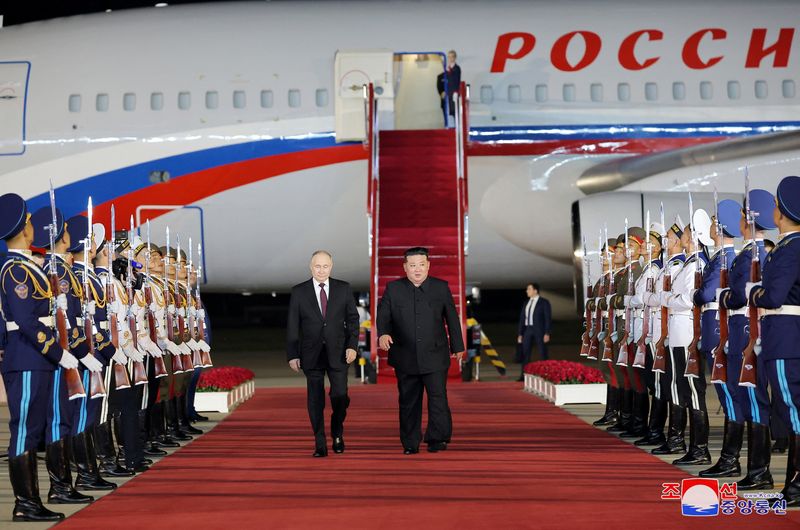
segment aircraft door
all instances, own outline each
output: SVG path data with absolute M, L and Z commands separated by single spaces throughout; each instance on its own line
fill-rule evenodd
M 365 110 L 363 95 L 363 86 L 373 82 L 378 105 L 380 129 L 393 129 L 394 85 L 393 51 L 380 50 L 341 50 L 336 52 L 334 69 L 335 83 L 335 130 L 337 142 L 350 141 L 363 141 L 366 137 Z
M 0 114 L 3 118 L 0 122 L 0 156 L 7 155 L 22 155 L 25 150 L 25 122 L 28 82 L 31 64 L 26 61 L 16 61 L 14 62 L 0 62 Z

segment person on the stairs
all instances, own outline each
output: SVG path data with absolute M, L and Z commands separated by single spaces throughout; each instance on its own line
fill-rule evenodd
M 457 57 L 455 50 L 451 50 L 447 52 L 446 70 L 437 76 L 437 90 L 441 99 L 441 104 L 445 126 L 454 126 L 456 120 L 448 118 L 455 115 L 455 107 L 453 98 L 453 94 L 459 90 L 461 81 L 461 73 L 460 66 L 456 63 Z
M 539 283 L 532 282 L 527 285 L 526 290 L 528 300 L 521 308 L 519 321 L 517 342 L 522 345 L 521 354 L 521 369 L 518 381 L 523 381 L 525 365 L 531 361 L 532 349 L 535 344 L 543 361 L 548 359 L 548 353 L 547 344 L 550 340 L 551 332 L 551 308 L 549 300 L 540 296 Z

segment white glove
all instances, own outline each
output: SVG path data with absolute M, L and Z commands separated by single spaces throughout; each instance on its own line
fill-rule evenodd
M 197 310 L 193 307 L 192 306 L 189 310 L 189 315 L 192 317 L 196 318 L 197 316 Z
M 199 350 L 200 348 L 199 344 L 193 338 L 189 338 L 191 339 L 187 342 L 188 347 L 192 350 Z
M 156 303 L 154 302 L 152 302 L 149 306 L 150 313 L 151 312 L 155 314 L 158 310 L 159 309 Z
M 147 346 L 147 350 L 150 355 L 155 358 L 159 358 L 163 356 L 163 351 L 155 344 L 151 341 L 148 340 Z
M 179 317 L 184 318 L 186 318 L 186 312 L 185 308 L 181 307 L 179 307 L 177 312 Z
M 164 338 L 158 336 L 158 340 L 157 344 L 158 346 L 161 350 L 168 349 L 168 343 L 169 341 Z
M 181 351 L 177 344 L 176 344 L 172 341 L 167 341 L 166 348 L 173 356 L 179 356 L 181 355 Z
M 62 293 L 57 296 L 56 300 L 56 304 L 59 309 L 66 312 L 68 308 L 68 304 L 66 294 Z
M 631 306 L 631 302 L 632 296 L 630 295 L 624 295 L 624 299 L 623 299 L 625 307 L 629 307 Z
M 94 372 L 98 372 L 102 371 L 103 365 L 95 358 L 91 355 L 87 355 L 80 359 L 80 361 L 89 371 Z
M 133 360 L 137 362 L 142 362 L 145 356 L 135 348 L 133 346 L 132 342 L 128 342 L 121 347 L 124 353 L 128 358 Z
M 88 305 L 88 313 L 93 316 L 96 314 L 96 305 L 95 301 L 90 301 Z
M 746 285 L 746 297 L 749 302 L 750 297 L 750 294 L 753 288 L 761 285 L 761 282 L 747 282 Z
M 77 358 L 68 351 L 64 350 L 58 364 L 63 367 L 67 369 L 72 369 L 77 368 L 79 364 Z
M 133 349 L 134 356 L 130 357 L 135 361 L 139 362 L 143 362 L 146 356 L 147 356 L 147 352 L 141 348 L 141 346 L 137 349 Z
M 155 319 L 159 322 L 164 322 L 165 318 L 165 310 L 164 308 L 160 308 L 154 312 Z
M 176 308 L 174 304 L 170 304 L 167 309 L 167 311 L 171 314 L 175 314 Z
M 717 288 L 715 292 L 715 301 L 718 302 L 720 301 L 721 295 L 726 289 L 721 288 Z
M 660 305 L 666 307 L 668 307 L 668 301 L 671 295 L 671 293 L 667 291 L 662 291 L 660 294 Z
M 200 320 L 205 320 L 205 311 L 204 309 L 200 309 L 198 310 L 197 311 L 197 315 Z
M 191 355 L 192 351 L 187 344 L 187 343 L 184 342 L 179 345 L 179 347 L 181 351 L 184 355 Z
M 209 353 L 211 349 L 209 345 L 203 340 L 199 340 L 198 344 L 201 350 L 207 353 Z
M 117 349 L 115 353 L 112 357 L 113 361 L 120 365 L 124 365 L 127 364 L 128 359 L 124 352 L 123 354 L 122 349 Z

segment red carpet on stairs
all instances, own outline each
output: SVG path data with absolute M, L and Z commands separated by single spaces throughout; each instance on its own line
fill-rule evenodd
M 449 390 L 454 422 L 454 441 L 445 453 L 403 456 L 397 436 L 396 388 L 386 385 L 351 388 L 352 402 L 346 424 L 346 453 L 313 460 L 313 443 L 306 412 L 304 389 L 259 389 L 254 397 L 212 430 L 106 497 L 66 520 L 58 528 L 95 529 L 146 528 L 379 528 L 383 530 L 394 528 L 629 528 L 633 529 L 684 528 L 787 528 L 800 526 L 800 513 L 689 518 L 680 515 L 680 501 L 660 500 L 661 482 L 678 482 L 689 475 L 541 400 L 522 392 L 517 383 L 453 384 Z

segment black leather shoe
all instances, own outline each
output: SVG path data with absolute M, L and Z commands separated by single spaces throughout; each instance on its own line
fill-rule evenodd
M 151 468 L 147 465 L 143 463 L 142 463 L 132 467 L 125 468 L 132 474 L 141 473 L 150 469 Z
M 153 460 L 152 460 L 148 458 L 142 458 L 140 462 L 142 464 L 149 466 L 153 464 Z
M 94 498 L 91 496 L 83 494 L 74 489 L 66 491 L 58 491 L 51 487 L 48 497 L 47 504 L 88 504 L 93 502 Z
M 195 413 L 191 416 L 190 421 L 195 422 L 205 422 L 209 421 L 209 418 L 196 413 Z
M 143 453 L 148 456 L 166 456 L 167 452 L 159 448 L 155 442 L 144 448 Z
M 344 452 L 345 448 L 345 445 L 342 437 L 335 437 L 332 446 L 334 453 L 340 454 Z
M 185 424 L 180 427 L 180 432 L 181 432 L 187 435 L 200 435 L 204 433 L 202 430 L 192 426 L 188 424 Z
M 315 458 L 327 457 L 328 456 L 328 452 L 326 448 L 316 448 L 312 456 Z
M 420 451 L 416 448 L 405 447 L 403 453 L 405 455 L 409 455 L 416 454 Z
M 123 467 L 115 463 L 113 464 L 105 464 L 100 466 L 100 470 L 101 476 L 114 477 L 125 477 L 130 476 L 133 474 Z
M 176 442 L 171 438 L 167 437 L 163 437 L 163 438 L 155 440 L 151 443 L 153 447 L 164 447 L 175 448 L 180 447 L 180 444 Z
M 447 448 L 447 443 L 445 442 L 433 442 L 428 444 L 427 451 L 431 453 L 435 453 L 441 451 L 445 451 Z
M 12 518 L 14 522 L 30 521 L 28 522 L 45 521 L 59 521 L 65 518 L 64 513 L 53 512 L 44 507 L 41 503 L 37 503 L 31 500 L 16 500 L 14 508 Z

